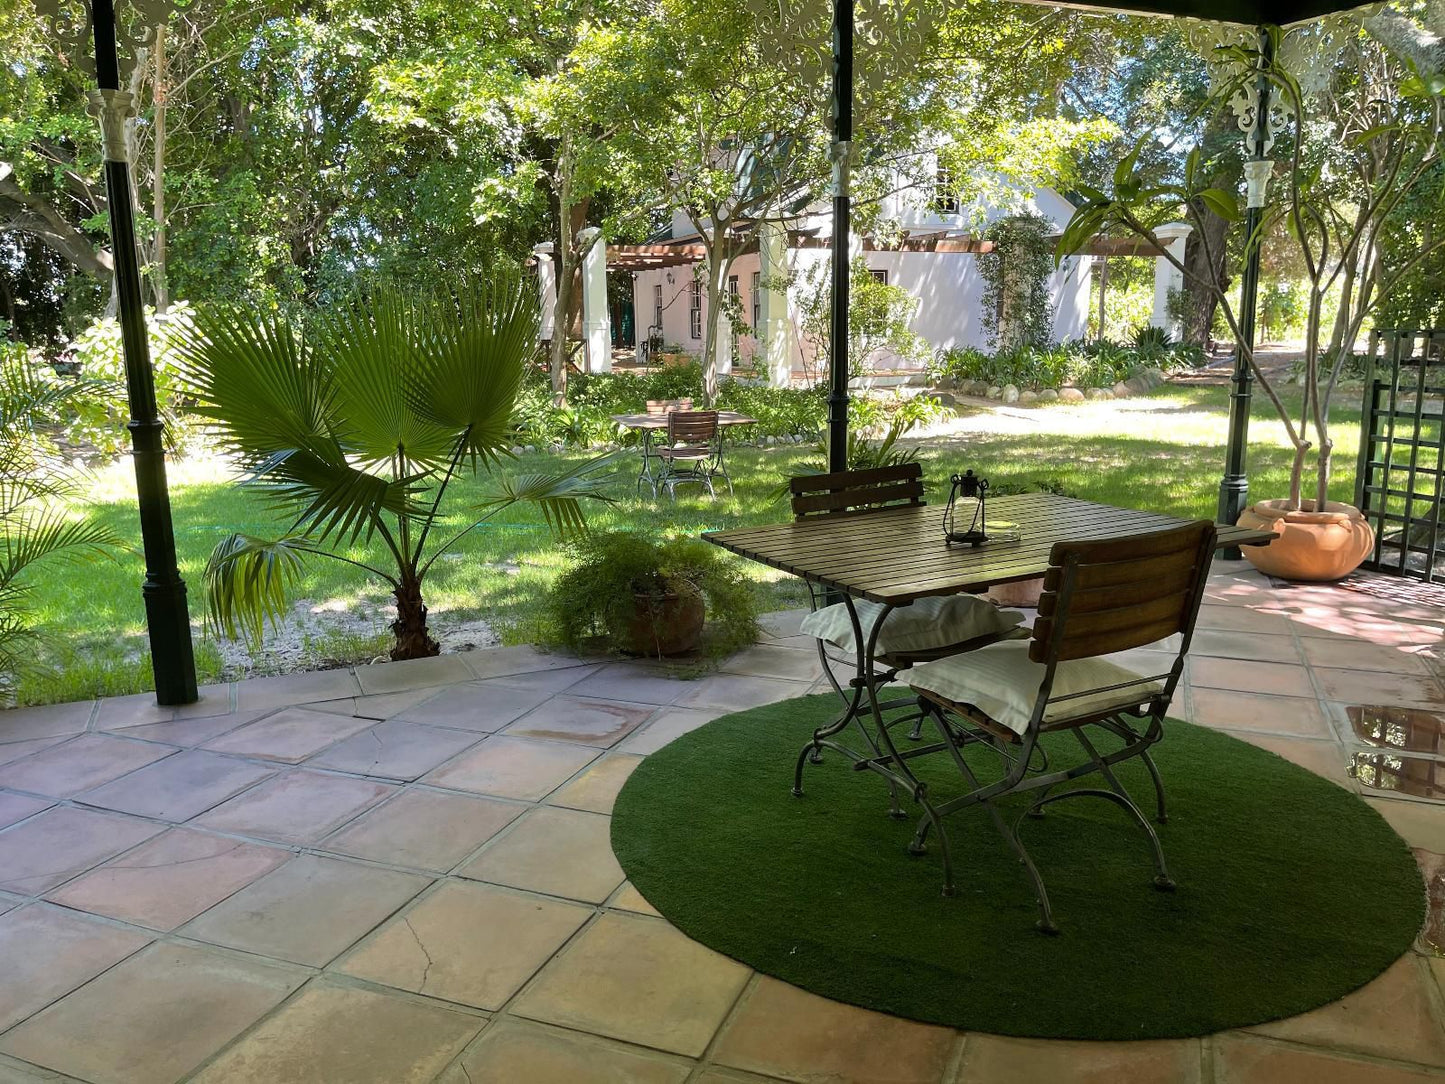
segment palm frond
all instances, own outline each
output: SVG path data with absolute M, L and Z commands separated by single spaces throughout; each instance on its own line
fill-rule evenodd
M 288 612 L 287 589 L 299 580 L 303 567 L 303 555 L 311 551 L 301 538 L 290 536 L 272 541 L 236 533 L 219 542 L 209 557 L 204 575 L 208 602 L 207 627 L 217 634 L 232 640 L 242 639 L 252 649 L 261 642 L 267 623 L 274 629 Z
M 52 510 L 13 517 L 5 523 L 5 530 L 0 542 L 0 588 L 13 584 L 28 567 L 43 559 L 59 559 L 80 562 L 102 558 L 113 559 L 112 548 L 123 546 L 124 541 L 105 525 L 87 520 L 73 520 L 59 510 Z
M 603 491 L 608 479 L 597 477 L 598 473 L 614 461 L 615 455 L 608 454 L 553 473 L 537 472 L 495 479 L 499 491 L 477 503 L 478 510 L 490 516 L 503 509 L 524 502 L 537 505 L 553 532 L 563 538 L 584 534 L 587 530 L 583 501 L 590 500 L 612 503 L 616 498 Z

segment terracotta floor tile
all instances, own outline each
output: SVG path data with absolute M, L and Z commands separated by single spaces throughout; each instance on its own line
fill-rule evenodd
M 311 855 L 300 855 L 205 912 L 180 931 L 187 937 L 316 967 L 324 965 L 376 926 L 430 883 L 429 878 Z
M 1373 644 L 1378 646 L 1397 647 L 1413 646 L 1420 647 L 1439 644 L 1442 630 L 1437 626 L 1419 624 L 1373 615 L 1342 615 L 1333 609 L 1315 608 L 1292 614 L 1291 622 L 1296 634 L 1302 638 L 1320 638 Z
M 236 703 L 238 710 L 245 710 L 288 707 L 308 702 L 344 698 L 360 695 L 362 691 L 357 680 L 348 669 L 303 672 L 271 677 L 251 678 L 236 683 Z
M 563 691 L 569 691 L 580 682 L 603 669 L 602 665 L 589 664 L 481 678 L 478 683 L 485 688 L 503 686 L 551 695 Z M 473 659 L 480 659 L 483 653 L 478 653 Z M 627 664 L 640 670 L 636 663 Z
M 447 654 L 428 658 L 400 661 L 391 661 L 356 667 L 356 674 L 365 695 L 383 694 L 420 688 L 446 685 L 469 680 L 474 676 L 470 666 L 459 654 Z
M 549 800 L 550 804 L 610 815 L 617 794 L 643 758 L 624 754 L 615 754 L 602 758 L 580 776 L 553 794 Z
M 158 944 L 148 947 L 0 1038 L 0 1051 L 99 1084 L 157 1084 L 182 1078 L 304 983 L 307 973 L 298 969 L 178 944 Z
M 808 685 L 773 678 L 720 674 L 695 682 L 693 688 L 675 701 L 678 707 L 696 707 L 719 708 L 728 711 L 738 711 L 760 706 L 804 694 Z
M 656 709 L 652 704 L 633 704 L 561 694 L 553 697 L 506 728 L 507 735 L 578 743 L 600 748 L 606 748 L 615 745 L 648 719 Z
M 526 645 L 518 645 L 504 648 L 470 652 L 462 656 L 478 678 L 488 678 L 563 669 L 586 665 L 573 656 L 565 654 L 547 654 Z
M 321 842 L 320 848 L 382 863 L 442 872 L 447 872 L 527 809 L 523 805 L 413 788 L 374 808 Z
M 29 739 L 0 744 L 0 765 L 7 764 L 56 745 L 65 740 L 67 736 L 55 736 Z
M 1445 805 L 1438 803 L 1368 797 L 1364 800 L 1383 816 L 1395 830 L 1409 845 L 1438 853 L 1445 853 Z
M 653 672 L 647 668 L 624 662 L 607 666 L 569 686 L 567 690 L 570 695 L 637 703 L 664 705 L 670 703 L 689 688 L 689 682 L 664 674 Z
M 1316 637 L 1301 637 L 1300 642 L 1307 662 L 1317 667 L 1402 673 L 1428 673 L 1428 666 L 1419 656 L 1417 648 L 1398 648 L 1349 639 L 1328 639 Z
M 95 707 L 92 701 L 78 701 L 69 703 L 4 710 L 0 710 L 0 747 L 8 743 L 45 737 L 65 736 L 80 733 L 86 729 Z
M 1326 698 L 1352 704 L 1422 707 L 1436 709 L 1445 708 L 1445 692 L 1434 678 L 1422 673 L 1388 673 L 1315 667 L 1314 672 L 1322 687 Z
M 206 744 L 208 750 L 295 764 L 367 727 L 369 720 L 298 708 L 287 708 L 239 728 Z
M 1281 1039 L 1345 1051 L 1441 1067 L 1445 1065 L 1445 1034 L 1431 1004 L 1431 980 L 1423 962 L 1409 953 L 1366 986 L 1329 1005 L 1295 1017 L 1259 1026 L 1250 1030 Z
M 1191 642 L 1190 657 L 1217 657 L 1256 661 L 1297 664 L 1301 663 L 1301 654 L 1293 636 L 1198 628 Z
M 938 1084 L 947 1068 L 957 1035 L 952 1029 L 922 1024 L 835 1002 L 762 975 L 742 999 L 713 1046 L 710 1061 L 788 1080 L 832 1079 L 888 1082 L 892 1084 Z
M 1348 789 L 1354 789 L 1354 784 L 1345 771 L 1349 757 L 1341 743 L 1331 740 L 1312 740 L 1289 738 L 1243 732 L 1238 735 L 1251 744 L 1271 751 L 1298 765 L 1316 773 Z
M 474 1084 L 485 1081 L 510 1081 L 537 1084 L 683 1084 L 693 1066 L 687 1061 L 620 1045 L 597 1038 L 504 1017 L 489 1026 L 484 1036 L 463 1056 L 458 1065 L 440 1078 L 437 1084 Z
M 0 786 L 61 798 L 71 797 L 177 752 L 173 747 L 127 740 L 99 734 L 85 734 L 61 745 L 55 746 L 0 768 Z
M 0 829 L 8 827 L 49 807 L 52 803 L 47 799 L 8 793 L 0 793 Z
M 125 737 L 136 738 L 189 748 L 201 745 L 254 719 L 261 712 L 237 712 L 231 714 L 130 726 L 116 732 Z
M 966 1038 L 963 1058 L 956 1084 L 993 1084 L 1004 1081 L 1015 1084 L 1165 1084 L 1194 1084 L 1202 1078 L 1199 1040 L 1124 1042 L 1040 1041 L 970 1033 Z
M 660 917 L 660 913 L 654 908 L 630 882 L 625 882 L 609 902 L 608 906 L 614 908 L 656 917 Z
M 1215 629 L 1272 634 L 1287 634 L 1291 632 L 1290 618 L 1279 612 L 1268 612 L 1242 606 L 1205 603 L 1201 606 L 1196 625 L 1201 629 Z
M 1318 701 L 1311 698 L 1267 695 L 1196 687 L 1190 689 L 1191 712 L 1186 716 L 1193 722 L 1218 729 L 1264 731 L 1293 736 L 1320 738 L 1333 738 L 1333 731 Z M 1180 701 L 1176 695 L 1176 708 Z
M 679 737 L 719 717 L 724 713 L 722 709 L 690 709 L 674 708 L 662 711 L 649 723 L 619 746 L 621 752 L 643 755 L 655 752 Z
M 1316 695 L 1305 666 L 1201 656 L 1190 660 L 1190 681 L 1195 686 L 1281 696 L 1312 697 Z
M 305 844 L 317 841 L 397 789 L 381 783 L 304 770 L 291 770 L 261 784 L 202 815 L 196 822 L 199 826 L 288 843 Z
M 81 795 L 79 800 L 87 804 L 179 823 L 190 819 L 275 774 L 270 768 L 203 751 L 187 750 Z
M 187 829 L 172 829 L 52 892 L 49 898 L 66 906 L 164 931 L 172 930 L 291 858 L 291 852 L 209 835 Z
M 426 1084 L 465 1046 L 486 1021 L 482 1017 L 411 999 L 344 985 L 320 977 L 193 1079 L 200 1084 L 277 1084 L 281 1082 L 344 1082 L 348 1084 Z
M 55 1084 L 63 1079 L 45 1070 L 0 1055 L 0 1084 Z
M 606 912 L 554 959 L 509 1009 L 514 1014 L 693 1057 L 701 1056 L 749 977 L 750 969 L 694 942 L 662 920 Z
M 432 687 L 380 694 L 317 702 L 298 705 L 309 709 L 368 718 L 379 721 L 393 717 L 403 711 L 436 695 L 438 690 Z
M 456 872 L 462 876 L 591 903 L 602 903 L 621 883 L 625 877 L 610 847 L 610 818 L 593 813 L 546 807 L 533 810 Z
M 404 913 L 393 918 L 339 963 L 335 969 L 371 982 L 493 1011 L 506 1002 L 590 916 L 590 909 L 488 886 L 448 882 Z
M 33 904 L 0 914 L 0 1004 L 0 1032 L 11 1027 L 145 946 L 151 939 L 144 934 L 110 925 L 47 904 Z
M 424 777 L 424 781 L 439 786 L 527 801 L 540 800 L 597 756 L 595 751 L 579 746 L 502 736 L 494 736 Z
M 379 723 L 330 747 L 308 761 L 308 767 L 320 767 L 373 777 L 403 781 L 414 780 L 483 738 L 482 734 L 400 721 Z
M 98 705 L 93 726 L 94 730 L 112 730 L 184 719 L 190 720 L 228 715 L 232 709 L 229 686 L 208 695 L 202 694 L 197 701 L 182 708 L 158 705 L 154 693 L 148 692 L 124 696 L 102 698 Z
M 1230 1033 L 1216 1038 L 1215 1069 L 1216 1084 L 1438 1084 L 1440 1075 L 1422 1069 L 1369 1062 L 1330 1053 L 1252 1039 Z
M 736 653 L 724 661 L 721 668 L 725 673 L 812 682 L 823 675 L 816 649 L 803 649 L 770 645 L 755 645 Z
M 57 806 L 0 833 L 0 888 L 28 895 L 38 895 L 159 833 L 163 826 L 121 815 Z
M 535 708 L 550 697 L 550 692 L 521 689 L 508 685 L 485 686 L 474 683 L 455 685 L 404 711 L 397 717 L 401 720 L 482 733 L 495 732 Z

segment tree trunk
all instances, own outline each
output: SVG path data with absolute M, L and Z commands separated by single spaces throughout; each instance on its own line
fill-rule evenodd
M 564 133 L 560 142 L 557 157 L 555 189 L 559 232 L 555 254 L 555 294 L 550 362 L 550 372 L 554 406 L 565 405 L 567 388 L 568 344 L 578 306 L 574 304 L 577 294 L 577 276 L 578 266 L 576 233 L 584 226 L 589 203 L 574 198 L 573 189 L 571 137 Z
M 423 600 L 420 581 L 412 573 L 404 576 L 394 593 L 396 601 L 397 618 L 390 626 L 396 640 L 389 655 L 393 661 L 432 657 L 440 654 L 440 644 L 430 636 L 427 625 L 428 610 Z
M 724 230 L 712 244 L 708 267 L 707 296 L 707 319 L 704 331 L 702 364 L 704 384 L 704 406 L 710 409 L 716 401 L 718 385 L 719 324 L 724 311 L 722 301 L 732 257 Z
M 1206 345 L 1209 341 L 1218 300 L 1216 295 L 1200 282 L 1213 282 L 1224 288 L 1226 282 L 1225 271 L 1226 240 L 1229 222 L 1202 204 L 1197 208 L 1199 229 L 1190 233 L 1185 244 L 1184 264 L 1185 270 L 1183 287 L 1190 299 L 1183 323 L 1182 332 L 1184 342 Z
M 157 27 L 154 46 L 155 62 L 153 137 L 153 166 L 152 189 L 153 215 L 155 226 L 152 248 L 150 277 L 156 312 L 162 314 L 168 311 L 169 297 L 167 281 L 167 221 L 165 179 L 167 87 L 165 24 Z

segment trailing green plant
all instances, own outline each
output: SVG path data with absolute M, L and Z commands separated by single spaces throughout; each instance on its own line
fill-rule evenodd
M 693 536 L 657 537 L 621 531 L 590 533 L 569 542 L 570 565 L 548 590 L 542 634 L 544 641 L 575 650 L 603 649 L 624 652 L 631 642 L 631 630 L 639 615 L 639 596 L 655 627 L 661 618 L 664 600 L 682 585 L 701 594 L 708 613 L 702 651 L 711 657 L 728 654 L 758 638 L 755 595 L 737 560 L 715 546 Z
M 223 446 L 250 474 L 244 484 L 295 515 L 290 532 L 276 540 L 233 533 L 216 545 L 205 570 L 210 624 L 222 635 L 256 641 L 288 611 L 287 596 L 304 560 L 317 557 L 344 561 L 389 583 L 396 601 L 392 659 L 436 656 L 440 647 L 428 632 L 423 583 L 439 557 L 476 526 L 518 502 L 536 503 L 552 530 L 567 537 L 585 530 L 583 501 L 608 499 L 594 474 L 605 458 L 545 473 L 495 478 L 496 490 L 468 512 L 469 525 L 438 545 L 434 535 L 451 482 L 462 472 L 495 471 L 509 456 L 514 405 L 538 331 L 538 303 L 533 285 L 517 274 L 500 273 L 450 294 L 412 299 L 388 288 L 323 309 L 304 329 L 282 315 L 229 307 L 203 310 L 183 348 L 186 385 Z M 386 568 L 352 556 L 354 543 L 379 537 L 390 560 Z
M 85 562 L 108 557 L 121 542 L 109 529 L 62 510 L 62 502 L 78 497 L 82 480 L 59 452 L 48 432 L 76 398 L 93 390 L 85 383 L 60 383 L 49 370 L 33 366 L 25 350 L 0 349 L 0 699 L 11 699 L 19 675 L 34 666 L 36 632 L 28 607 L 31 588 L 27 574 L 40 562 L 68 561 Z
M 888 353 L 905 364 L 924 364 L 929 356 L 928 343 L 910 327 L 921 301 L 907 290 L 874 275 L 861 254 L 850 264 L 848 318 L 849 335 L 848 352 L 850 377 L 865 376 L 877 355 Z M 817 383 L 827 369 L 832 337 L 832 292 L 827 263 L 819 263 L 807 273 L 798 294 L 800 331 L 805 344 L 804 355 L 810 383 Z
M 990 340 L 1000 351 L 1007 352 L 1026 347 L 1045 347 L 1052 336 L 1053 312 L 1049 297 L 1048 281 L 1054 269 L 1052 234 L 1055 227 L 1042 215 L 1031 213 L 1005 217 L 991 225 L 984 237 L 993 244 L 991 250 L 979 254 L 976 260 L 984 285 L 981 303 L 984 329 Z

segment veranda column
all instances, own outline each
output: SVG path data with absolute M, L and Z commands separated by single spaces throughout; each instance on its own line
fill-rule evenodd
M 1182 331 L 1169 311 L 1169 294 L 1183 289 L 1184 280 L 1182 271 L 1167 259 L 1160 256 L 1155 258 L 1154 298 L 1150 322 L 1151 326 L 1163 329 L 1176 336 Z M 1187 238 L 1193 228 L 1186 223 L 1169 223 L 1155 229 L 1155 234 L 1169 253 L 1182 264 L 1184 258 Z
M 532 250 L 535 257 L 541 310 L 539 336 L 542 341 L 551 340 L 555 316 L 556 292 L 556 270 L 553 258 L 554 246 L 550 241 L 536 245 Z
M 583 308 L 583 333 L 588 371 L 595 373 L 612 371 L 610 314 L 608 308 L 606 278 L 606 247 L 598 227 L 588 227 L 578 232 L 579 245 L 582 250 Z
M 759 225 L 760 282 L 759 327 L 755 329 L 767 370 L 769 387 L 787 387 L 791 379 L 793 360 L 791 325 L 786 287 L 787 267 L 787 230 L 781 223 L 765 222 Z

